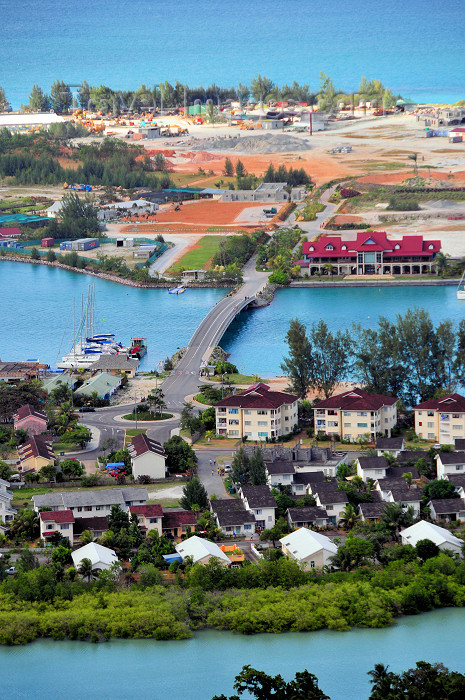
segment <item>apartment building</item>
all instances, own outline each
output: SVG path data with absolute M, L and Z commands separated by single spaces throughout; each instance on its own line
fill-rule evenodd
M 372 442 L 379 433 L 390 437 L 392 428 L 397 424 L 397 398 L 370 393 L 358 388 L 356 388 L 331 397 L 318 403 L 314 411 L 315 434 L 323 433 L 355 441 L 361 438 L 368 437 Z
M 454 444 L 455 439 L 461 439 L 465 438 L 465 397 L 455 393 L 448 396 L 423 402 L 414 407 L 415 423 L 415 433 L 423 439 L 436 441 L 440 444 Z
M 215 407 L 216 415 L 216 434 L 236 439 L 246 437 L 250 440 L 265 441 L 269 438 L 276 438 L 292 432 L 298 421 L 297 410 L 298 396 L 282 392 L 271 391 L 269 386 L 262 383 L 257 383 L 244 391 L 221 400 Z

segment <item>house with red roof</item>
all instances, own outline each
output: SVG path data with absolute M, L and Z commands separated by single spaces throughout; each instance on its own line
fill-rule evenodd
M 349 238 L 349 234 L 343 238 L 339 235 L 322 235 L 318 241 L 303 242 L 303 258 L 295 262 L 303 271 L 312 275 L 328 271 L 324 266 L 330 263 L 334 274 L 340 275 L 429 274 L 435 271 L 435 259 L 441 248 L 441 240 L 432 240 L 424 241 L 422 236 L 404 236 L 398 239 L 388 239 L 386 232 L 374 231 L 356 233 L 355 238 Z
M 433 440 L 441 444 L 454 444 L 455 439 L 465 438 L 465 397 L 456 393 L 437 399 L 433 399 L 422 402 L 414 407 L 415 423 L 415 431 L 417 435 L 426 440 Z
M 162 530 L 164 535 L 168 535 L 170 538 L 179 539 L 191 532 L 195 532 L 195 529 L 197 522 L 194 512 L 185 510 L 174 510 L 164 509 L 163 513 Z
M 39 435 L 47 430 L 47 416 L 44 412 L 34 408 L 31 404 L 26 404 L 18 409 L 13 418 L 14 422 L 14 430 L 22 429 L 27 431 L 29 436 L 31 437 Z
M 58 532 L 65 537 L 69 538 L 70 543 L 73 544 L 73 528 L 75 520 L 73 512 L 70 510 L 61 510 L 57 511 L 44 511 L 39 513 L 40 531 L 40 537 L 46 541 L 53 535 Z
M 298 421 L 297 414 L 297 405 L 298 397 L 288 393 L 276 391 L 271 391 L 268 385 L 261 383 L 257 383 L 244 391 L 227 397 L 218 402 L 215 407 L 216 419 L 216 434 L 236 439 L 246 437 L 250 440 L 259 440 L 264 441 L 268 438 L 276 438 L 292 432 Z
M 0 238 L 9 239 L 17 239 L 21 237 L 21 232 L 19 228 L 20 227 L 9 227 L 7 228 L 0 228 Z
M 128 446 L 128 450 L 131 457 L 131 465 L 134 478 L 141 476 L 148 476 L 152 479 L 164 479 L 166 475 L 166 469 L 165 465 L 166 455 L 161 443 L 148 437 L 142 433 L 133 438 Z
M 51 443 L 42 439 L 38 436 L 33 436 L 24 444 L 17 447 L 17 450 L 21 465 L 22 470 L 34 469 L 38 471 L 44 466 L 50 464 L 54 464 L 55 460 L 55 455 L 53 451 Z
M 354 441 L 368 436 L 371 441 L 376 440 L 376 436 L 380 433 L 390 438 L 392 428 L 397 424 L 397 398 L 367 392 L 359 388 L 355 388 L 321 401 L 314 409 L 314 416 L 315 434 L 321 433 L 336 436 Z
M 130 506 L 129 510 L 131 515 L 136 514 L 138 518 L 139 526 L 145 534 L 151 530 L 156 530 L 161 537 L 163 533 L 162 527 L 163 511 L 161 504 L 145 504 L 147 505 Z

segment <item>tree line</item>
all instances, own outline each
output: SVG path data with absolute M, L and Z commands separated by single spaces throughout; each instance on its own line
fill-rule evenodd
M 327 398 L 332 394 L 337 384 L 346 379 L 358 379 L 367 391 L 397 397 L 407 406 L 452 392 L 465 381 L 465 319 L 456 324 L 447 318 L 435 326 L 427 310 L 415 308 L 398 315 L 392 321 L 380 315 L 377 326 L 363 329 L 360 324 L 354 324 L 351 331 L 330 331 L 324 320 L 314 322 L 308 331 L 298 319 L 291 320 L 286 339 L 290 355 L 284 358 L 281 368 L 288 377 L 292 389 L 300 398 L 305 398 L 310 388 L 320 392 Z
M 465 675 L 456 671 L 451 671 L 441 663 L 432 663 L 418 660 L 415 667 L 399 673 L 388 671 L 389 667 L 379 662 L 367 673 L 370 678 L 371 690 L 368 700 L 429 700 L 443 698 L 450 700 L 461 700 L 465 695 Z M 320 689 L 318 678 L 307 670 L 296 672 L 294 680 L 286 682 L 281 675 L 271 676 L 262 671 L 253 668 L 246 664 L 235 678 L 234 689 L 239 693 L 228 697 L 223 694 L 214 696 L 211 700 L 238 700 L 246 691 L 248 696 L 260 700 L 332 700 Z
M 193 87 L 177 81 L 173 84 L 168 81 L 163 81 L 150 87 L 144 84 L 134 90 L 116 90 L 102 84 L 92 86 L 85 80 L 81 82 L 76 95 L 72 93 L 70 86 L 60 79 L 53 81 L 48 94 L 39 85 L 34 84 L 26 104 L 21 106 L 24 111 L 43 112 L 51 109 L 61 114 L 79 106 L 89 111 L 98 110 L 105 114 L 117 114 L 128 111 L 140 112 L 160 108 L 171 109 L 191 104 L 197 101 L 204 103 L 210 99 L 216 105 L 236 100 L 242 104 L 275 101 L 302 102 L 312 105 L 317 104 L 322 111 L 331 111 L 339 101 L 350 105 L 356 98 L 389 108 L 393 106 L 397 97 L 380 80 L 363 77 L 359 85 L 349 90 L 335 87 L 333 79 L 321 72 L 319 85 L 313 89 L 306 83 L 278 84 L 270 78 L 260 74 L 251 80 L 249 85 L 239 82 L 237 87 L 229 87 L 219 86 L 214 83 L 208 86 Z M 9 103 L 4 90 L 0 86 L 0 112 L 9 108 Z

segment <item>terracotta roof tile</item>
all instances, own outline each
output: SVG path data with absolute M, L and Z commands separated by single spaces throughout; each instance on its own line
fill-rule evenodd
M 359 388 L 355 388 L 329 398 L 322 401 L 315 405 L 315 408 L 350 410 L 378 410 L 384 406 L 392 406 L 397 402 L 397 398 L 390 396 L 381 395 L 367 392 Z

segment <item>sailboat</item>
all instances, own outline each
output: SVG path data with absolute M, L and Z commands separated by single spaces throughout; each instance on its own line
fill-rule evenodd
M 465 269 L 464 271 L 461 278 L 461 279 L 457 288 L 457 299 L 461 300 L 465 300 Z
M 85 305 L 83 297 L 81 297 L 81 316 L 77 329 L 76 326 L 75 303 L 73 299 L 73 335 L 72 344 L 69 352 L 63 356 L 61 361 L 56 363 L 58 369 L 88 369 L 104 354 L 116 354 L 129 351 L 122 344 L 115 341 L 115 334 L 95 334 L 94 329 L 95 303 L 95 284 L 90 284 L 88 291 L 87 301 Z

